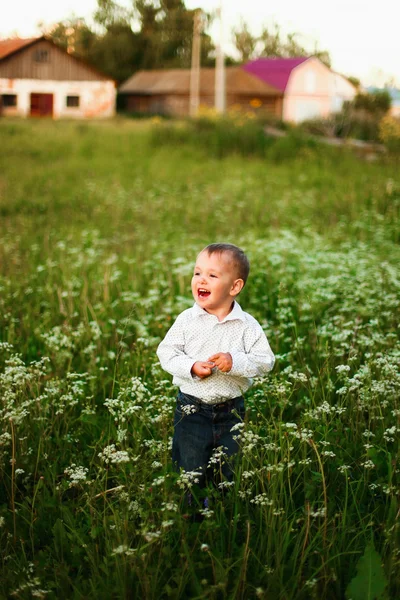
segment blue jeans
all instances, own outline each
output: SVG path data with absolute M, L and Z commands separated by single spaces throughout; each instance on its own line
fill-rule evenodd
M 201 400 L 180 391 L 178 395 L 174 419 L 174 432 L 172 450 L 172 459 L 178 469 L 183 468 L 184 471 L 193 471 L 200 472 L 199 481 L 200 487 L 204 487 L 213 470 L 220 472 L 228 481 L 232 480 L 233 474 L 231 465 L 224 459 L 222 465 L 209 463 L 215 449 L 223 446 L 225 456 L 230 457 L 237 453 L 239 449 L 238 442 L 234 439 L 241 431 L 231 431 L 232 427 L 243 420 L 245 415 L 244 398 L 240 397 L 215 405 L 204 404 Z

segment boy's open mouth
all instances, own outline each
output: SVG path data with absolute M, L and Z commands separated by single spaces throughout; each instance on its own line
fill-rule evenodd
M 198 296 L 204 298 L 205 298 L 209 296 L 211 292 L 203 288 L 199 288 L 198 291 Z

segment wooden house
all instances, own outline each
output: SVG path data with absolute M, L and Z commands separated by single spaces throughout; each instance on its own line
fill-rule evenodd
M 123 109 L 130 112 L 153 114 L 163 114 L 177 116 L 185 116 L 189 114 L 190 91 L 190 69 L 171 69 L 167 70 L 139 71 L 120 86 L 119 91 L 120 104 Z M 226 79 L 226 106 L 228 110 L 232 108 L 263 113 L 268 113 L 279 117 L 282 111 L 282 92 L 278 89 L 256 77 L 248 73 L 240 67 L 229 67 L 225 69 Z M 200 73 L 200 106 L 213 108 L 215 103 L 215 70 L 211 68 L 201 68 Z
M 56 118 L 69 117 L 74 118 L 107 117 L 113 116 L 115 112 L 115 99 L 116 95 L 115 82 L 89 65 L 84 61 L 70 54 L 42 35 L 41 38 L 0 40 L 0 115 L 5 116 L 46 116 Z
M 243 67 L 245 71 L 255 76 L 270 85 L 281 91 L 283 97 L 281 118 L 285 121 L 298 122 L 317 117 L 326 117 L 335 112 L 340 112 L 344 102 L 353 100 L 357 92 L 355 86 L 343 76 L 334 72 L 316 57 L 300 57 L 298 58 L 262 58 L 251 61 Z

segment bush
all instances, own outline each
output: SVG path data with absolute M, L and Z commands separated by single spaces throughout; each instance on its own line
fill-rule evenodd
M 358 93 L 354 99 L 353 105 L 356 110 L 364 110 L 372 114 L 376 114 L 377 113 L 381 114 L 387 113 L 391 106 L 391 96 L 387 90 L 376 90 L 370 93 Z
M 196 119 L 187 120 L 182 123 L 160 124 L 154 128 L 152 140 L 155 145 L 169 143 L 178 145 L 187 144 L 205 148 L 210 155 L 221 158 L 235 153 L 244 156 L 265 156 L 266 148 L 270 145 L 272 140 L 266 136 L 262 124 L 257 120 L 245 115 L 230 117 L 232 116 L 214 118 L 207 116 L 202 116 Z
M 351 138 L 355 138 L 364 141 L 378 142 L 380 140 L 379 135 L 379 124 L 382 117 L 382 113 L 377 113 L 373 114 L 365 110 L 357 110 L 351 105 L 345 105 L 341 112 L 334 114 L 327 118 L 323 119 L 321 118 L 304 121 L 299 127 L 307 133 L 314 135 L 322 135 L 328 137 L 337 137 L 342 139 Z
M 396 118 L 387 115 L 380 121 L 379 128 L 379 135 L 380 139 L 384 142 L 387 147 L 389 151 L 396 153 L 400 153 L 400 119 Z
M 306 153 L 312 153 L 318 146 L 318 142 L 297 129 L 292 129 L 283 137 L 275 138 L 266 134 L 264 123 L 257 119 L 248 115 L 239 114 L 232 117 L 231 115 L 222 117 L 203 116 L 182 122 L 158 123 L 152 133 L 152 143 L 156 145 L 171 144 L 180 146 L 185 144 L 205 149 L 208 155 L 218 158 L 223 158 L 233 154 L 248 157 L 254 156 L 262 158 L 267 158 L 276 162 L 294 159 Z
M 305 156 L 313 153 L 319 146 L 318 141 L 294 131 L 286 136 L 276 139 L 272 145 L 268 149 L 266 154 L 267 158 L 277 163 L 283 162 L 286 160 L 292 160 L 301 156 Z

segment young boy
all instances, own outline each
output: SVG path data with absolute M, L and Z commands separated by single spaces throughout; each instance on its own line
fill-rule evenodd
M 252 316 L 242 310 L 235 300 L 245 284 L 249 273 L 249 262 L 243 251 L 233 244 L 217 243 L 208 246 L 201 251 L 197 258 L 191 285 L 195 305 L 180 314 L 157 349 L 157 354 L 163 369 L 173 375 L 173 383 L 179 386 L 179 390 L 175 415 L 172 457 L 178 468 L 202 473 L 199 484 L 203 487 L 213 451 L 221 447 L 227 457 L 237 453 L 238 445 L 234 438 L 237 433 L 231 431 L 232 427 L 244 418 L 244 400 L 242 395 L 251 385 L 253 377 L 265 375 L 274 367 L 274 356 L 262 328 Z M 232 480 L 232 470 L 226 462 L 222 465 L 222 473 L 228 480 Z

